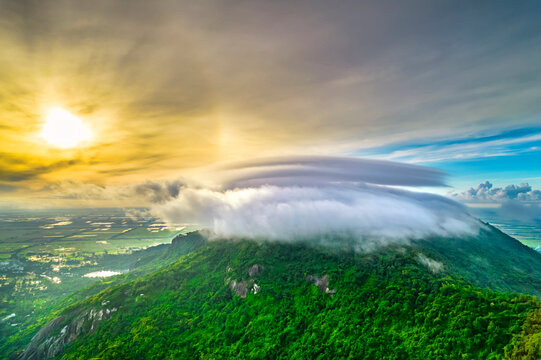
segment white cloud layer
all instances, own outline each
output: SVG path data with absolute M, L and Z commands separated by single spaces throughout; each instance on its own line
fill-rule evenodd
M 170 223 L 197 223 L 208 229 L 217 237 L 234 238 L 259 238 L 275 240 L 294 240 L 308 238 L 319 238 L 328 234 L 352 235 L 360 240 L 367 238 L 371 241 L 403 240 L 433 236 L 457 236 L 476 233 L 479 229 L 479 223 L 464 211 L 462 207 L 439 196 L 398 191 L 378 187 L 354 188 L 322 187 L 289 187 L 263 186 L 256 188 L 235 189 L 222 192 L 205 189 L 182 189 L 177 199 L 153 207 L 153 213 Z
M 508 220 L 518 221 L 525 224 L 532 224 L 532 222 L 541 221 L 541 191 L 534 189 L 527 183 L 523 183 L 519 185 L 510 184 L 504 187 L 495 187 L 488 181 L 486 181 L 461 193 L 451 193 L 450 196 L 459 201 L 472 204 L 479 203 L 487 203 L 496 205 L 498 207 L 492 208 L 492 212 Z
M 443 172 L 433 168 L 423 166 L 383 160 L 367 159 L 351 157 L 327 156 L 289 156 L 283 157 L 266 158 L 234 163 L 220 169 L 226 172 L 222 180 L 224 188 L 249 187 L 255 187 L 265 185 L 290 186 L 302 185 L 311 186 L 318 186 L 328 184 L 355 184 L 364 183 L 399 186 L 445 186 Z
M 512 201 L 535 202 L 541 201 L 541 191 L 532 189 L 532 188 L 528 183 L 524 183 L 517 185 L 512 184 L 505 187 L 495 187 L 489 181 L 485 181 L 477 186 L 469 188 L 469 189 L 463 192 L 451 194 L 453 197 L 462 201 L 481 202 L 501 202 Z
M 376 183 L 392 184 L 404 182 L 421 186 L 430 181 L 442 185 L 441 173 L 431 169 L 388 162 L 346 158 L 310 158 L 304 157 L 295 159 L 244 163 L 230 168 L 249 168 L 249 175 L 230 181 L 221 189 L 183 187 L 174 199 L 155 205 L 152 209 L 153 213 L 169 223 L 195 223 L 207 228 L 215 237 L 265 239 L 280 241 L 313 240 L 324 243 L 329 239 L 343 236 L 357 240 L 356 245 L 361 249 L 369 249 L 378 244 L 393 242 L 406 242 L 410 239 L 423 238 L 434 236 L 459 236 L 476 234 L 481 224 L 468 214 L 464 207 L 453 201 L 437 195 L 400 190 Z M 370 179 L 371 184 L 360 181 Z M 286 172 L 281 170 L 284 166 L 288 167 Z

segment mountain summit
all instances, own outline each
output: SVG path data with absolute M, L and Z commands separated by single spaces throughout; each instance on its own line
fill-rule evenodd
M 314 246 L 309 243 L 290 243 L 238 240 L 205 241 L 199 232 L 176 238 L 160 255 L 153 254 L 153 261 L 174 254 L 177 249 L 195 249 L 169 265 L 132 281 L 120 282 L 67 308 L 38 332 L 21 355 L 19 359 L 38 359 L 59 356 L 63 359 L 220 358 L 346 358 L 389 359 L 518 358 L 535 359 L 541 348 L 538 334 L 540 303 L 532 296 L 541 293 L 541 255 L 488 225 L 478 237 L 462 238 L 434 238 L 412 241 L 407 245 L 391 245 L 369 252 L 358 252 L 346 245 L 330 247 Z

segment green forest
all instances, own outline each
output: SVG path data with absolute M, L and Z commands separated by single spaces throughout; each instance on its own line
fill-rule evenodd
M 541 305 L 535 297 L 482 289 L 444 271 L 436 272 L 421 261 L 419 249 L 389 248 L 366 254 L 297 244 L 259 243 L 251 241 L 218 241 L 201 244 L 199 235 L 192 234 L 176 241 L 176 246 L 196 241 L 198 249 L 159 270 L 129 281 L 125 279 L 65 309 L 49 326 L 47 336 L 51 339 L 58 338 L 77 321 L 83 331 L 56 356 L 62 359 L 208 359 L 234 358 L 261 359 L 405 359 L 539 359 L 541 354 Z M 101 310 L 111 313 L 98 322 L 79 319 Z

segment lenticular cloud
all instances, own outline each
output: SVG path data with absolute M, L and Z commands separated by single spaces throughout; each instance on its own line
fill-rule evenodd
M 284 241 L 307 240 L 317 240 L 339 235 L 357 239 L 364 244 L 424 238 L 431 236 L 458 236 L 478 233 L 480 223 L 468 214 L 464 207 L 453 201 L 437 195 L 401 190 L 377 183 L 397 185 L 406 184 L 410 186 L 443 185 L 442 174 L 435 169 L 389 162 L 344 158 L 289 158 L 283 162 L 276 159 L 230 166 L 224 171 L 222 188 L 182 188 L 176 198 L 154 207 L 153 212 L 169 223 L 195 223 L 201 225 L 217 238 L 246 238 Z

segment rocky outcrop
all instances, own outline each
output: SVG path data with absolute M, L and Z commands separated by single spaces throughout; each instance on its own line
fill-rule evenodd
M 91 333 L 95 330 L 100 322 L 111 317 L 112 314 L 118 310 L 114 307 L 112 308 L 81 310 L 76 310 L 66 315 L 62 315 L 52 320 L 39 331 L 32 339 L 29 344 L 19 357 L 22 360 L 50 359 L 61 353 L 64 347 L 76 340 L 80 336 L 84 334 Z
M 229 276 L 225 280 L 231 290 L 238 296 L 245 299 L 248 292 L 254 294 L 258 294 L 261 290 L 261 286 L 257 285 L 253 279 L 245 280 L 243 279 L 239 281 L 233 280 Z M 258 264 L 253 264 L 248 271 L 248 274 L 250 278 L 260 275 L 264 267 Z M 230 273 L 232 270 L 231 266 L 226 269 L 226 273 Z
M 261 289 L 261 287 L 255 283 L 254 282 L 252 289 L 251 288 L 251 293 L 255 294 L 259 293 L 259 292 Z
M 229 286 L 232 291 L 238 296 L 242 298 L 245 298 L 247 294 L 248 290 L 248 284 L 244 281 L 242 281 L 238 282 L 234 280 L 230 282 Z
M 255 265 L 251 266 L 248 272 L 248 273 L 250 277 L 254 277 L 259 275 L 263 269 L 263 267 L 262 266 L 258 264 L 253 264 Z
M 313 284 L 318 287 L 321 292 L 332 294 L 336 293 L 336 289 L 329 289 L 328 287 L 329 281 L 329 277 L 328 275 L 324 275 L 320 277 L 312 275 L 308 275 L 306 278 L 307 281 Z

